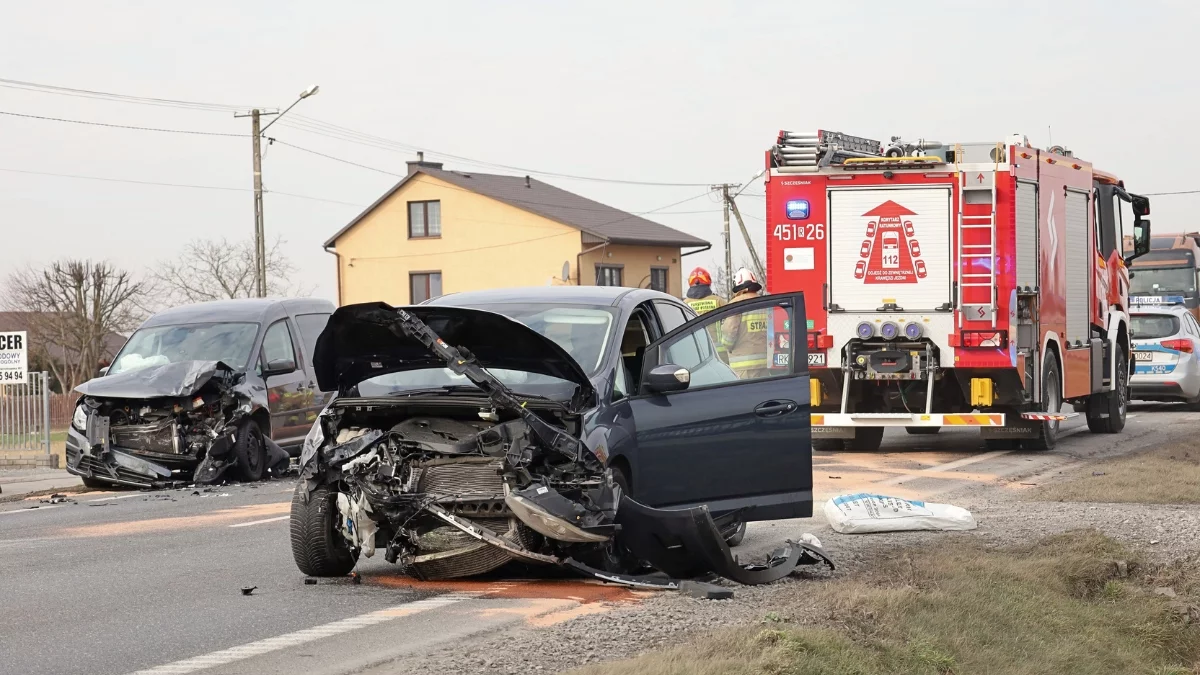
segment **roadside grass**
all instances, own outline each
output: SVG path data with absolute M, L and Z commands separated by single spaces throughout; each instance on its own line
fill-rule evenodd
M 971 673 L 1117 675 L 1137 673 L 1180 675 L 1200 672 L 1200 627 L 1190 625 L 1169 605 L 1172 601 L 1154 594 L 1138 560 L 1116 542 L 1094 531 L 1080 531 L 1052 537 L 1027 546 L 993 550 L 969 541 L 893 554 L 859 577 L 831 581 L 814 590 L 818 606 L 829 609 L 826 615 L 805 618 L 804 625 L 785 622 L 786 610 L 769 613 L 760 626 L 712 633 L 692 642 L 625 661 L 589 666 L 572 672 L 582 675 L 888 675 L 893 674 L 942 675 Z M 1121 578 L 1116 561 L 1125 561 L 1132 575 Z
M 1031 490 L 1025 495 L 1027 499 L 1041 501 L 1165 504 L 1200 504 L 1200 444 L 1174 443 L 1088 466 L 1075 477 Z

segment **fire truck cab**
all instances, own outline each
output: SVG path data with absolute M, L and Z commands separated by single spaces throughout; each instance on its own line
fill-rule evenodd
M 813 440 L 816 449 L 877 449 L 887 427 L 904 427 L 911 433 L 936 433 L 943 426 L 980 428 L 989 448 L 1053 449 L 1067 402 L 1086 415 L 1092 432 L 1117 433 L 1124 427 L 1132 366 L 1128 264 L 1150 249 L 1149 199 L 1127 192 L 1122 182 L 1061 148 L 1036 149 L 1021 135 L 990 143 L 891 142 L 887 147 L 877 141 L 835 132 L 795 133 L 783 131 L 767 154 L 767 290 L 772 293 L 803 291 L 808 299 L 807 356 L 810 369 Z M 1134 249 L 1122 256 L 1126 232 Z

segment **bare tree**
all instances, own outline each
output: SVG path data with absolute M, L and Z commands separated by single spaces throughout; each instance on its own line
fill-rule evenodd
M 11 310 L 25 313 L 33 356 L 48 365 L 65 392 L 92 377 L 108 356 L 110 335 L 134 329 L 144 315 L 141 304 L 147 289 L 145 282 L 134 280 L 130 273 L 105 262 L 65 259 L 40 270 L 28 267 L 9 276 L 6 303 Z
M 225 239 L 197 239 L 186 244 L 178 257 L 162 262 L 151 271 L 151 277 L 158 293 L 171 305 L 225 299 L 255 297 L 255 253 L 253 240 L 230 242 Z M 302 295 L 313 292 L 289 281 L 296 269 L 282 251 L 283 240 L 278 237 L 266 252 L 267 290 L 269 295 Z

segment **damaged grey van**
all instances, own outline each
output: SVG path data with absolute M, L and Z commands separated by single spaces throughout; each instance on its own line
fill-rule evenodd
M 744 583 L 764 583 L 789 574 L 797 565 L 828 561 L 823 552 L 802 542 L 786 542 L 763 562 L 736 562 L 726 542 L 739 522 L 812 516 L 812 486 L 808 377 L 805 353 L 803 296 L 794 293 L 737 303 L 697 318 L 677 299 L 655 291 L 597 287 L 554 287 L 453 294 L 411 308 L 372 303 L 339 307 L 317 342 L 315 362 L 319 386 L 338 392 L 305 441 L 291 516 L 292 553 L 301 572 L 315 576 L 341 576 L 378 551 L 408 574 L 427 580 L 481 574 L 512 561 L 563 566 L 603 579 L 652 587 L 713 573 Z M 773 370 L 755 380 L 742 379 L 721 359 L 713 339 L 715 323 L 749 316 L 771 323 Z
M 149 318 L 127 341 L 104 374 L 75 388 L 80 395 L 66 440 L 67 469 L 90 487 L 121 486 L 155 488 L 192 483 L 212 483 L 227 479 L 251 481 L 285 472 L 314 420 L 331 396 L 317 387 L 312 361 L 316 340 L 335 307 L 329 301 L 306 299 L 234 299 L 171 308 Z

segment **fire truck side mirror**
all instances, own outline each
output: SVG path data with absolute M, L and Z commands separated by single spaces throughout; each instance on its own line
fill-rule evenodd
M 1149 252 L 1150 248 L 1150 243 L 1151 225 L 1149 219 L 1144 219 L 1140 216 L 1136 216 L 1133 231 L 1133 253 L 1125 258 L 1127 265 L 1133 260 Z

